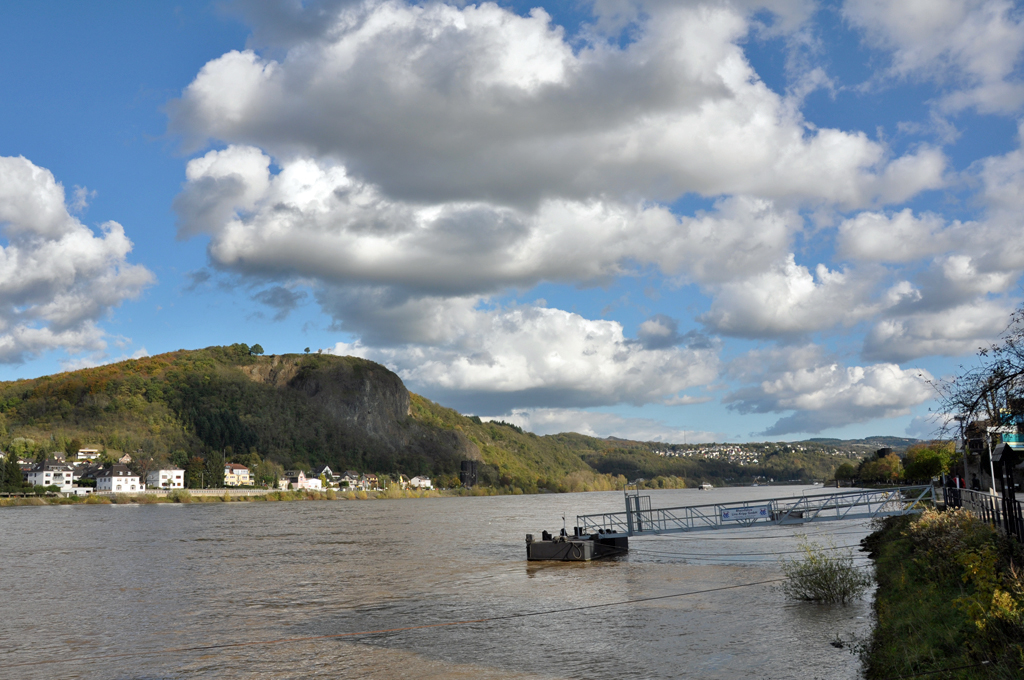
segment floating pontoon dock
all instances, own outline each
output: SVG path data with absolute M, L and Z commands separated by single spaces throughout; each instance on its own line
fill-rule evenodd
M 532 535 L 527 535 L 527 559 L 532 560 L 582 561 L 628 552 L 628 537 L 741 528 L 763 525 L 791 525 L 815 522 L 873 518 L 921 512 L 929 504 L 934 504 L 934 488 L 930 485 L 877 489 L 860 490 L 782 498 L 652 509 L 650 495 L 640 495 L 636 486 L 627 486 L 625 493 L 625 512 L 579 515 L 572 535 L 552 536 L 545 531 L 540 541 L 534 541 Z

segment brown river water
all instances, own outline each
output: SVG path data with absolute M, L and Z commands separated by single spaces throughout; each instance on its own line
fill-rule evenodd
M 524 534 L 560 530 L 564 513 L 570 532 L 576 514 L 623 511 L 621 492 L 602 493 L 364 501 L 12 507 L 0 509 L 0 678 L 335 678 L 858 678 L 860 665 L 849 644 L 870 634 L 870 598 L 842 607 L 789 602 L 775 584 L 743 585 L 778 578 L 780 553 L 797 550 L 797 532 L 854 546 L 870 530 L 863 520 L 632 539 L 629 556 L 589 563 L 526 563 Z M 820 486 L 649 491 L 654 508 L 820 493 Z M 737 588 L 572 611 L 568 609 L 727 587 Z M 848 644 L 842 650 L 830 645 L 838 636 Z

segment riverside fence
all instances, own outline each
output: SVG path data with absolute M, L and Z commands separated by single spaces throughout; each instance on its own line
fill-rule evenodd
M 985 521 L 991 524 L 997 529 L 1016 538 L 1019 542 L 1024 543 L 1024 509 L 1021 502 L 1009 497 L 973 490 L 947 487 L 943 487 L 943 499 L 947 507 L 963 508 Z

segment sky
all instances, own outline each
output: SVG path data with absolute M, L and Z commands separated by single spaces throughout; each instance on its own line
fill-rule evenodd
M 71 3 L 43 0 L 0 7 L 0 378 L 28 378 L 170 351 L 241 342 L 278 354 L 309 350 L 371 358 L 398 372 L 411 390 L 467 414 L 507 420 L 542 434 L 563 431 L 681 443 L 894 435 L 927 438 L 936 433 L 936 382 L 973 363 L 976 350 L 997 340 L 1023 298 L 1024 263 L 1024 7 L 1005 0 L 734 0 L 727 2 L 616 0 L 493 3 L 319 0 Z

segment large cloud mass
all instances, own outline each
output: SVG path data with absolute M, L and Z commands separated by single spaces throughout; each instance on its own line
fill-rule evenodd
M 172 127 L 198 155 L 187 166 L 185 186 L 175 201 L 181 239 L 207 235 L 213 267 L 267 286 L 253 296 L 283 317 L 308 293 L 352 340 L 337 347 L 387 362 L 419 388 L 475 414 L 511 413 L 514 408 L 572 408 L 620 403 L 684 403 L 703 397 L 685 392 L 717 381 L 720 341 L 711 335 L 800 344 L 842 331 L 860 333 L 862 366 L 847 366 L 805 353 L 808 363 L 765 375 L 755 366 L 729 372 L 732 405 L 741 412 L 790 412 L 772 432 L 811 431 L 900 414 L 925 399 L 914 373 L 897 365 L 923 356 L 960 354 L 993 335 L 1024 264 L 1020 226 L 1022 153 L 989 158 L 957 175 L 940 149 L 923 142 L 899 152 L 862 132 L 815 126 L 799 110 L 808 91 L 833 82 L 820 66 L 786 64 L 798 76 L 786 93 L 772 91 L 743 53 L 748 40 L 776 36 L 813 51 L 813 3 L 782 0 L 727 2 L 598 2 L 591 21 L 569 36 L 540 8 L 520 16 L 495 4 L 321 1 L 308 4 L 238 2 L 256 24 L 250 49 L 231 51 L 207 63 L 169 108 Z M 1020 23 L 1001 0 L 890 5 L 870 0 L 849 0 L 842 11 L 858 33 L 893 59 L 886 76 L 942 83 L 938 110 L 1012 111 L 1017 104 Z M 670 309 L 643 309 L 632 340 L 618 321 L 592 319 L 542 304 L 516 305 L 503 295 L 545 284 L 593 288 L 640 276 L 659 280 L 668 298 L 685 288 L 705 298 Z M 979 189 L 976 213 L 958 220 L 905 206 L 925 191 L 965 185 Z M 700 327 L 681 332 L 683 308 Z
M 394 366 L 405 381 L 466 412 L 484 414 L 503 413 L 519 406 L 548 407 L 580 407 L 623 402 L 636 404 L 677 399 L 681 391 L 713 381 L 718 372 L 717 352 L 707 349 L 672 347 L 645 349 L 640 343 L 626 339 L 618 322 L 590 320 L 561 310 L 535 306 L 523 306 L 507 309 L 479 310 L 465 306 L 459 312 L 457 324 L 435 328 L 431 336 L 418 338 L 419 343 L 393 347 L 371 347 L 339 343 L 334 352 L 359 355 Z
M 100 351 L 105 347 L 104 332 L 96 324 L 108 311 L 126 299 L 135 298 L 153 279 L 152 274 L 142 266 L 129 264 L 126 259 L 133 245 L 117 222 L 104 222 L 99 236 L 69 213 L 63 188 L 49 171 L 39 167 L 22 157 L 0 157 L 0 229 L 7 243 L 0 249 L 0 363 L 16 363 L 47 350 L 62 349 L 72 352 Z
M 546 199 L 532 212 L 481 201 L 426 204 L 392 200 L 378 188 L 351 176 L 344 167 L 305 158 L 283 161 L 277 174 L 270 173 L 271 158 L 253 147 L 231 146 L 188 162 L 186 187 L 175 201 L 182 237 L 204 232 L 211 235 L 210 255 L 221 267 L 258 276 L 312 276 L 324 282 L 400 286 L 428 293 L 457 295 L 492 292 L 507 286 L 529 287 L 541 281 L 595 283 L 627 272 L 631 263 L 656 266 L 668 276 L 680 275 L 709 284 L 762 270 L 786 255 L 789 238 L 802 222 L 792 211 L 780 211 L 765 199 L 734 198 L 722 201 L 713 213 L 702 213 L 693 218 L 677 217 L 663 206 L 592 200 Z
M 760 82 L 737 43 L 749 30 L 745 15 L 727 5 L 669 5 L 651 9 L 656 15 L 641 25 L 636 40 L 623 48 L 595 39 L 574 51 L 541 8 L 523 18 L 489 3 L 461 8 L 435 3 L 418 6 L 394 2 L 367 2 L 340 9 L 323 33 L 292 46 L 279 61 L 249 51 L 228 53 L 206 65 L 172 108 L 172 128 L 199 142 L 206 138 L 257 145 L 277 157 L 305 154 L 334 159 L 396 199 L 435 202 L 484 200 L 505 205 L 533 205 L 550 196 L 578 200 L 600 195 L 671 200 L 688 192 L 713 195 L 741 193 L 790 200 L 826 201 L 855 207 L 875 200 L 898 201 L 941 184 L 944 159 L 930 148 L 889 163 L 884 148 L 861 134 L 829 129 L 809 131 L 782 98 Z

